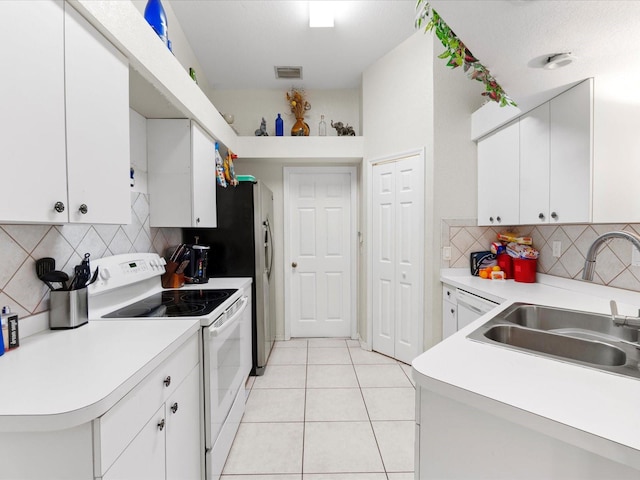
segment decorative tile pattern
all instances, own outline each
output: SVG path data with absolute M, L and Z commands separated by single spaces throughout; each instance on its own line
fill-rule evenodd
M 524 236 L 532 236 L 533 246 L 540 251 L 537 267 L 538 272 L 571 279 L 581 279 L 585 260 L 589 247 L 598 236 L 609 231 L 622 230 L 640 234 L 640 224 L 605 224 L 549 225 L 506 227 L 478 227 L 475 219 L 443 219 L 442 224 L 442 247 L 451 246 L 451 260 L 442 260 L 441 268 L 456 268 L 469 267 L 469 256 L 471 252 L 487 250 L 499 231 L 514 230 Z M 631 244 L 625 240 L 613 239 L 603 246 L 598 254 L 594 282 L 600 284 L 636 291 L 640 291 L 640 267 L 631 266 L 632 250 Z M 556 258 L 552 255 L 553 241 L 561 241 L 561 256 Z
M 56 261 L 56 267 L 71 275 L 74 266 L 80 262 L 86 252 L 90 252 L 92 259 L 129 252 L 154 252 L 164 255 L 166 248 L 181 242 L 181 230 L 177 228 L 149 228 L 149 198 L 147 194 L 131 192 L 132 223 L 128 225 L 77 225 L 73 224 L 57 225 L 0 225 L 0 305 L 10 305 L 12 310 L 22 318 L 48 310 L 48 289 L 37 277 L 35 271 L 35 260 L 44 257 L 53 257 Z

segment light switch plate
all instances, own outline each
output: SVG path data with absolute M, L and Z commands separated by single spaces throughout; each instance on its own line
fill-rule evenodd
M 450 260 L 451 258 L 451 247 L 447 246 L 442 248 L 442 259 L 445 260 Z
M 552 253 L 554 257 L 558 258 L 561 256 L 562 252 L 562 248 L 561 241 L 555 240 L 557 241 L 553 241 L 552 248 L 553 252 Z

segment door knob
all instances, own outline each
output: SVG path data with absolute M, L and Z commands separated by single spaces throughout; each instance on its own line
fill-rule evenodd
M 292 268 L 296 268 L 298 266 L 297 262 L 292 262 L 292 265 L 291 263 Z

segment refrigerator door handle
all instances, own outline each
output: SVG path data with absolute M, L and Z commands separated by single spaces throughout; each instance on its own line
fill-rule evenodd
M 272 270 L 274 253 L 273 248 L 273 239 L 270 222 L 268 218 L 264 221 L 265 229 L 265 249 L 267 265 L 267 278 L 270 279 Z

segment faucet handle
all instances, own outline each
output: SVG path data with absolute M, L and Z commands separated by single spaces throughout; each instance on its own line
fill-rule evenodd
M 615 300 L 610 300 L 610 307 L 612 319 L 615 323 L 616 318 L 618 315 L 618 313 L 617 304 Z

